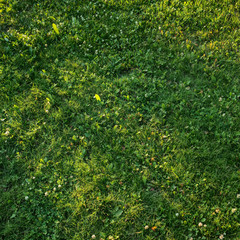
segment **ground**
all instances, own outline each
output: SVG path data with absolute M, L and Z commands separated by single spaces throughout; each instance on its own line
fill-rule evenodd
M 239 64 L 240 18 L 239 14 L 240 2 L 232 0 L 227 1 L 125 0 L 118 1 L 108 0 L 65 0 L 61 1 L 1 0 L 0 5 L 0 134 L 0 235 L 2 240 L 37 239 L 79 240 L 94 239 L 148 240 L 153 239 L 240 239 L 240 183 L 240 69 Z

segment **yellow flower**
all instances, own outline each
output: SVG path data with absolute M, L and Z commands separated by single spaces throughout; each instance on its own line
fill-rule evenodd
M 97 94 L 95 94 L 95 97 L 97 101 L 101 101 L 101 99 L 99 95 Z

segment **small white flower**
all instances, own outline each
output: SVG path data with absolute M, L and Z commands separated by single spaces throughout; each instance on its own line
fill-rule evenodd
M 25 196 L 25 200 L 28 200 L 30 198 L 27 196 Z
M 33 176 L 32 179 L 35 179 L 35 176 Z
M 219 239 L 223 239 L 224 237 L 224 235 L 222 233 L 219 237 Z
M 92 235 L 92 239 L 95 239 L 97 237 L 94 235 Z
M 46 113 L 50 112 L 48 111 L 50 110 L 45 110 Z
M 237 194 L 237 198 L 240 198 L 240 194 Z
M 145 230 L 149 229 L 149 226 L 147 224 L 144 228 Z
M 61 185 L 59 183 L 58 188 L 61 188 Z
M 179 215 L 179 213 L 174 214 L 178 217 Z
M 200 221 L 198 225 L 200 227 L 202 227 L 203 225 Z
M 49 195 L 48 194 L 48 192 L 45 192 L 45 196 Z
M 206 223 L 205 225 L 204 223 L 204 227 L 207 227 Z
M 222 97 L 220 97 L 219 100 L 220 103 L 222 101 Z
M 6 132 L 5 132 L 6 137 L 7 136 L 11 133 L 7 130 Z
M 230 211 L 233 213 L 235 213 L 237 210 L 237 208 L 234 208 Z
M 56 191 L 56 187 L 55 188 L 54 186 L 53 191 Z

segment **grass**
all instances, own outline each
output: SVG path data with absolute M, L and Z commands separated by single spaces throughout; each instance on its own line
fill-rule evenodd
M 194 1 L 102 0 L 80 1 L 68 0 L 60 1 L 0 0 L 0 49 L 1 53 L 0 70 L 0 132 L 0 190 L 0 239 L 56 239 L 60 240 L 71 239 L 127 239 L 172 239 L 240 239 L 240 153 L 240 91 L 239 44 L 240 34 L 239 1 L 210 1 L 202 0 Z

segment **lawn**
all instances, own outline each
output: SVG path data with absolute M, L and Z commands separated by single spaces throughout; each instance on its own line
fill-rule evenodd
M 59 1 L 41 0 L 0 0 L 0 214 L 0 239 L 5 240 L 146 240 L 161 239 L 172 240 L 221 239 L 240 240 L 240 51 L 240 0 L 161 0 L 63 0 Z

